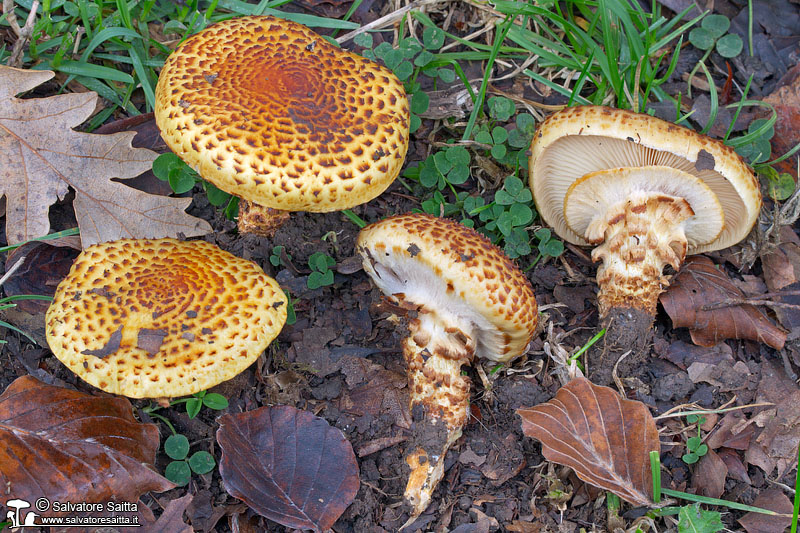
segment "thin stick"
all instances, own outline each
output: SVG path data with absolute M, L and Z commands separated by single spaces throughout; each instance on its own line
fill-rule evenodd
M 27 257 L 24 254 L 0 279 L 0 286 L 2 286 L 5 282 L 11 276 L 21 267 Z
M 12 31 L 17 35 L 17 39 L 13 45 L 12 52 L 7 62 L 7 66 L 20 67 L 22 63 L 22 59 L 23 49 L 30 39 L 32 35 L 35 23 L 37 10 L 39 6 L 39 0 L 34 0 L 24 27 L 20 28 L 17 22 L 14 10 L 14 0 L 3 0 L 3 9 Z
M 406 13 L 423 6 L 438 3 L 444 0 L 415 0 L 415 1 L 401 8 L 378 19 L 357 29 L 336 38 L 336 41 L 340 44 L 345 42 L 361 34 L 371 30 L 383 28 L 387 26 L 392 25 L 403 17 Z
M 702 306 L 701 311 L 708 311 L 735 306 L 746 305 L 756 306 L 760 305 L 774 307 L 799 310 L 800 309 L 800 305 L 781 302 L 776 302 L 771 300 L 751 299 L 744 299 L 733 298 Z
M 750 404 L 742 406 L 738 406 L 727 408 L 723 408 L 711 410 L 705 410 L 685 411 L 674 413 L 667 413 L 654 417 L 654 420 L 658 420 L 668 418 L 672 418 L 686 416 L 694 414 L 715 414 L 749 408 L 774 406 L 776 404 L 769 402 L 762 402 L 760 403 Z

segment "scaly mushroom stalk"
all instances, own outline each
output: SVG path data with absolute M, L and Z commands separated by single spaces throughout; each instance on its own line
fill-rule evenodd
M 284 211 L 266 207 L 256 203 L 240 199 L 239 204 L 237 227 L 240 234 L 253 234 L 268 238 L 273 236 L 279 227 L 288 221 L 291 215 L 290 211 Z
M 433 491 L 442 477 L 446 452 L 461 435 L 468 416 L 470 379 L 460 374 L 462 365 L 470 363 L 475 353 L 475 336 L 472 325 L 454 317 L 419 308 L 418 317 L 408 321 L 409 337 L 404 341 L 403 352 L 407 367 L 411 414 L 414 422 L 415 442 L 421 445 L 410 450 L 405 459 L 411 470 L 404 497 L 412 508 L 412 521 L 429 505 Z
M 656 192 L 634 194 L 632 198 L 614 206 L 607 212 L 595 219 L 586 230 L 585 237 L 587 241 L 598 245 L 592 252 L 593 262 L 603 261 L 595 276 L 599 285 L 598 302 L 600 317 L 607 317 L 613 308 L 629 308 L 638 309 L 650 316 L 654 316 L 659 295 L 670 283 L 662 271 L 668 264 L 678 271 L 685 257 L 688 244 L 682 225 L 694 213 L 685 199 Z
M 414 425 L 405 460 L 411 470 L 404 497 L 410 509 L 409 525 L 425 510 L 444 471 L 444 459 L 449 448 L 460 436 L 468 415 L 470 380 L 461 374 L 461 367 L 478 357 L 505 363 L 524 353 L 535 331 L 538 316 L 535 298 L 529 282 L 518 268 L 482 235 L 451 220 L 420 214 L 408 214 L 388 218 L 365 227 L 359 234 L 357 246 L 365 271 L 388 298 L 400 308 L 409 310 L 407 324 L 409 335 L 402 347 L 407 364 L 411 414 Z

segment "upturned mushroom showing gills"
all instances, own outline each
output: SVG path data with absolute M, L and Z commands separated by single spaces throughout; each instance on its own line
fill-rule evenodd
M 135 398 L 177 397 L 192 394 L 234 377 L 255 361 L 281 330 L 287 318 L 287 299 L 281 288 L 254 263 L 237 257 L 205 241 L 184 242 L 172 239 L 146 240 L 127 239 L 90 246 L 79 255 L 66 278 L 60 283 L 46 315 L 47 341 L 55 356 L 83 380 L 107 392 Z
M 507 362 L 524 353 L 534 334 L 538 317 L 537 306 L 532 288 L 526 277 L 501 251 L 482 235 L 452 220 L 420 214 L 407 214 L 388 218 L 365 227 L 359 234 L 356 248 L 362 259 L 364 269 L 378 287 L 398 309 L 408 310 L 408 334 L 402 349 L 407 365 L 411 415 L 414 422 L 413 437 L 405 459 L 411 471 L 404 497 L 411 508 L 411 522 L 427 507 L 436 484 L 442 478 L 446 452 L 461 434 L 468 415 L 470 380 L 461 374 L 461 367 L 478 357 L 500 362 Z
M 606 384 L 619 357 L 631 349 L 629 367 L 645 356 L 659 295 L 669 285 L 663 269 L 668 265 L 677 271 L 686 255 L 725 248 L 741 241 L 753 227 L 762 204 L 757 178 L 732 148 L 697 132 L 647 115 L 603 107 L 587 106 L 566 109 L 547 118 L 538 128 L 531 145 L 530 182 L 535 204 L 544 221 L 564 240 L 577 245 L 593 245 L 592 259 L 600 263 L 596 277 L 599 286 L 598 303 L 601 325 L 607 328 L 602 356 L 592 363 L 594 380 Z
M 240 231 L 267 235 L 292 211 L 327 212 L 347 209 L 375 198 L 391 184 L 401 170 L 408 147 L 410 108 L 403 85 L 390 70 L 358 55 L 337 48 L 301 24 L 269 16 L 246 16 L 216 23 L 187 39 L 167 58 L 156 88 L 155 117 L 163 138 L 169 148 L 213 185 L 244 200 L 240 213 Z

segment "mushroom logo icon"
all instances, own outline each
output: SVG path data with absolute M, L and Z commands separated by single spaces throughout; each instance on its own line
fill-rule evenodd
M 27 501 L 19 499 L 11 499 L 6 502 L 6 506 L 8 509 L 6 517 L 9 521 L 0 523 L 3 525 L 10 523 L 11 528 L 16 528 L 22 526 L 30 526 L 35 525 L 35 520 L 38 515 L 37 513 L 30 512 L 26 513 L 24 522 L 20 522 L 20 510 L 28 508 L 32 505 Z

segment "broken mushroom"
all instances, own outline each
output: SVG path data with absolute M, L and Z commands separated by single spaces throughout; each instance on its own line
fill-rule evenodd
M 461 373 L 461 367 L 478 357 L 500 362 L 507 362 L 525 352 L 534 334 L 538 318 L 537 307 L 532 287 L 522 272 L 490 241 L 475 231 L 451 220 L 422 214 L 406 214 L 385 219 L 361 229 L 356 246 L 366 272 L 393 304 L 407 311 L 409 333 L 403 348 L 407 367 L 414 435 L 405 459 L 411 470 L 405 493 L 406 502 L 411 506 L 412 521 L 427 507 L 436 484 L 442 478 L 446 451 L 460 435 L 468 415 L 470 380 Z
M 203 241 L 184 242 L 172 239 L 148 240 L 127 239 L 90 246 L 79 255 L 66 278 L 60 283 L 46 317 L 46 338 L 55 356 L 83 380 L 107 392 L 135 398 L 177 397 L 192 394 L 234 377 L 254 362 L 281 330 L 287 318 L 287 299 L 281 288 L 254 263 L 235 256 Z
M 290 211 L 328 212 L 346 209 L 367 202 L 382 193 L 399 174 L 408 146 L 410 109 L 403 85 L 390 70 L 356 54 L 339 49 L 301 24 L 269 16 L 248 16 L 221 21 L 188 38 L 167 58 L 156 88 L 155 119 L 164 140 L 176 154 L 215 186 L 246 201 L 240 211 L 240 231 L 268 235 Z
M 576 245 L 593 245 L 592 260 L 602 262 L 597 272 L 599 314 L 602 326 L 607 328 L 603 353 L 592 365 L 596 382 L 609 383 L 615 362 L 630 349 L 629 367 L 645 356 L 659 294 L 669 285 L 663 270 L 667 264 L 677 271 L 686 255 L 725 248 L 741 241 L 754 225 L 761 206 L 760 190 L 753 172 L 731 148 L 714 139 L 648 115 L 599 106 L 567 108 L 540 123 L 531 145 L 530 184 L 536 206 L 543 219 L 565 240 Z

